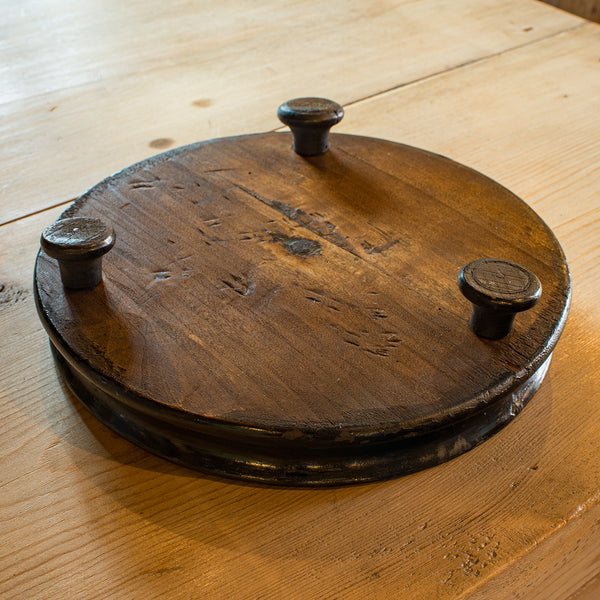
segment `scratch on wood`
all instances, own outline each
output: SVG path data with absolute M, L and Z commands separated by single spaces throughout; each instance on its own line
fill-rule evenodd
M 107 364 L 111 370 L 114 370 L 119 376 L 123 376 L 126 372 L 125 368 L 117 364 L 113 361 L 107 356 L 107 349 L 99 344 L 92 342 L 90 345 L 91 350 Z
M 340 334 L 344 342 L 357 348 L 366 353 L 380 357 L 389 357 L 394 349 L 395 349 L 404 341 L 394 332 L 387 332 L 383 333 L 364 330 L 357 332 L 348 329 L 342 328 L 335 323 L 328 324 Z
M 183 569 L 183 567 L 172 567 L 168 568 L 165 568 L 147 571 L 142 572 L 139 574 L 143 576 L 146 575 L 162 575 L 180 571 L 184 570 Z
M 136 182 L 131 182 L 130 185 L 131 189 L 151 189 L 155 187 L 155 182 L 138 181 Z
M 243 276 L 237 276 L 233 274 L 229 274 L 230 279 L 224 279 L 220 281 L 227 287 L 221 289 L 223 290 L 230 289 L 242 296 L 248 296 L 254 294 L 255 290 L 255 284 L 249 277 Z
M 10 304 L 14 304 L 23 301 L 28 297 L 30 293 L 28 290 L 17 288 L 13 286 L 2 284 L 0 284 L 0 305 Z
M 171 278 L 172 275 L 170 271 L 157 271 L 153 272 L 153 278 L 156 280 L 165 280 Z
M 283 202 L 269 199 L 239 184 L 233 185 L 266 205 L 276 210 L 297 224 L 311 231 L 342 249 L 347 251 L 356 256 L 359 256 L 357 252 L 346 238 L 336 231 L 336 226 L 328 221 L 323 221 L 314 215 L 310 215 L 300 209 L 294 208 Z
M 196 343 L 202 346 L 204 345 L 201 339 L 196 335 L 192 333 L 189 333 L 187 337 Z
M 365 240 L 361 244 L 367 254 L 382 254 L 397 244 L 401 240 L 397 239 L 394 239 L 380 245 L 374 246 Z

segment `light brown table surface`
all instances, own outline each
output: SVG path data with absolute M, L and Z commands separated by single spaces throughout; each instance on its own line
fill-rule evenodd
M 532 0 L 310 1 L 197 1 L 20 0 L 2 3 L 0 38 L 0 598 L 98 598 L 258 598 L 563 599 L 600 599 L 600 26 Z M 63 387 L 55 372 L 46 337 L 36 315 L 30 286 L 40 232 L 76 197 L 108 174 L 164 149 L 213 137 L 279 128 L 274 111 L 283 100 L 308 95 L 330 97 L 345 105 L 347 115 L 337 130 L 386 138 L 433 150 L 486 173 L 525 199 L 554 230 L 568 256 L 574 283 L 572 310 L 543 388 L 519 417 L 492 439 L 449 463 L 394 481 L 334 489 L 273 489 L 206 477 L 152 456 L 118 437 L 90 416 Z

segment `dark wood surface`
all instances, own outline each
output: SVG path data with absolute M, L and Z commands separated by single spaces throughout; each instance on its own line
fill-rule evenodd
M 100 217 L 113 224 L 119 242 L 104 259 L 104 284 L 88 291 L 64 291 L 55 262 L 41 253 L 37 268 L 37 284 L 43 318 L 79 362 L 128 392 L 175 411 L 179 417 L 288 436 L 365 437 L 378 433 L 428 431 L 473 414 L 524 384 L 549 357 L 566 317 L 569 295 L 568 272 L 562 251 L 550 230 L 521 200 L 483 175 L 437 155 L 383 140 L 331 134 L 331 148 L 324 156 L 305 158 L 292 152 L 290 135 L 273 133 L 218 140 L 174 150 L 124 170 L 89 191 L 63 215 Z M 462 296 L 455 281 L 462 265 L 485 255 L 521 263 L 539 277 L 543 292 L 537 307 L 518 315 L 512 334 L 500 341 L 478 339 L 467 326 L 471 305 Z

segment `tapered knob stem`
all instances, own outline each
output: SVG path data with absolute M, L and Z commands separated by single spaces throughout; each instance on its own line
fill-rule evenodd
M 58 260 L 62 281 L 65 288 L 74 289 L 80 289 L 91 288 L 99 284 L 102 279 L 102 257 L 114 246 L 116 238 L 113 228 L 99 219 L 84 217 L 61 219 L 43 231 L 41 238 L 41 247 L 46 254 Z
M 315 156 L 323 154 L 327 151 L 329 130 L 343 118 L 344 112 L 342 106 L 331 100 L 320 98 L 297 98 L 286 102 L 279 107 L 277 113 L 279 119 L 291 129 L 294 139 L 293 150 L 303 156 Z
M 458 277 L 458 286 L 462 293 L 473 305 L 469 325 L 477 336 L 490 339 L 501 339 L 510 333 L 516 313 L 530 309 L 537 303 L 541 294 L 541 283 L 535 275 L 523 266 L 510 261 L 493 258 L 482 258 L 469 263 L 462 268 Z

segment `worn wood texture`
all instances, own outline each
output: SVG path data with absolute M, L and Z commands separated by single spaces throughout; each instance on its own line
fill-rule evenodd
M 336 490 L 261 489 L 202 477 L 144 453 L 101 426 L 60 387 L 31 298 L 32 269 L 41 230 L 56 219 L 60 211 L 49 211 L 0 228 L 0 321 L 2 451 L 0 593 L 5 598 L 133 598 L 258 597 L 502 599 L 593 598 L 599 573 L 597 532 L 600 479 L 600 306 L 598 302 L 600 220 L 598 171 L 600 127 L 596 118 L 600 34 L 594 24 L 576 30 L 480 61 L 390 93 L 354 119 L 355 105 L 341 126 L 346 131 L 389 138 L 438 151 L 485 172 L 529 201 L 556 232 L 567 254 L 574 279 L 574 298 L 570 317 L 547 380 L 533 402 L 509 427 L 475 450 L 444 465 L 396 481 Z M 111 171 L 149 153 L 148 141 L 163 136 L 182 143 L 190 122 L 184 111 L 162 128 L 152 101 L 159 86 L 121 88 L 112 80 L 113 105 L 104 91 L 86 96 L 84 87 L 46 95 L 10 107 L 14 118 L 3 121 L 2 137 L 22 159 L 13 159 L 3 178 L 3 200 L 23 203 L 21 215 L 46 203 L 64 202 Z M 543 21 L 567 28 L 578 22 L 542 4 L 520 0 L 509 5 L 500 2 L 484 33 L 507 31 L 548 34 Z M 478 8 L 462 1 L 435 5 L 440 23 L 459 13 L 454 34 L 460 47 Z M 443 66 L 450 46 L 434 46 L 439 27 L 417 29 L 415 42 L 431 45 L 429 56 Z M 403 45 L 399 35 L 379 46 L 376 34 L 368 52 L 380 57 L 390 43 Z M 139 150 L 106 157 L 111 139 Z M 337 91 L 357 84 L 354 75 L 338 71 Z M 131 114 L 137 118 L 122 119 L 108 133 L 106 114 Z M 58 96 L 72 108 L 59 124 Z M 248 132 L 271 126 L 247 122 Z M 180 81 L 178 89 L 183 96 L 189 83 Z M 343 48 L 344 28 L 335 37 Z M 208 126 L 193 138 L 207 137 Z M 147 16 L 156 9 L 145 2 Z M 428 2 L 411 3 L 421 10 Z
M 545 2 L 552 5 L 582 17 L 596 22 L 600 22 L 600 2 L 597 0 L 542 0 Z
M 566 519 L 567 526 L 560 528 L 544 539 L 526 555 L 521 556 L 501 574 L 485 583 L 473 594 L 466 596 L 471 600 L 484 600 L 497 597 L 530 600 L 595 600 L 600 596 L 600 551 L 598 544 L 600 533 L 600 505 L 596 502 L 599 498 L 595 497 L 576 507 Z
M 51 7 L 38 0 L 6 5 L 3 15 L 6 36 L 1 45 L 5 59 L 1 65 L 0 114 L 3 121 L 0 157 L 4 175 L 0 196 L 0 223 L 73 199 L 107 175 L 161 150 L 214 137 L 265 131 L 279 126 L 273 107 L 292 97 L 311 95 L 330 97 L 346 104 L 548 36 L 578 25 L 580 19 L 534 2 L 481 0 L 464 0 L 460 11 L 453 10 L 446 0 L 384 2 L 355 0 L 340 7 L 336 3 L 272 1 L 242 8 L 235 2 L 178 2 L 168 7 L 140 0 L 114 5 L 62 0 Z
M 56 261 L 42 254 L 36 272 L 36 290 L 41 300 L 41 314 L 55 344 L 89 376 L 96 373 L 118 385 L 120 390 L 177 410 L 187 425 L 206 420 L 206 434 L 232 445 L 241 435 L 264 452 L 283 441 L 297 455 L 288 468 L 296 473 L 306 459 L 301 450 L 318 443 L 315 459 L 325 481 L 348 481 L 388 477 L 391 473 L 422 468 L 463 451 L 520 411 L 527 399 L 519 391 L 546 362 L 562 329 L 570 297 L 570 281 L 563 253 L 550 230 L 523 202 L 492 180 L 445 158 L 384 140 L 331 134 L 329 152 L 309 159 L 292 152 L 291 134 L 273 133 L 219 140 L 177 150 L 135 165 L 99 184 L 66 211 L 65 216 L 99 218 L 115 226 L 119 243 L 104 260 L 105 284 L 87 291 L 65 291 Z M 515 261 L 537 274 L 544 291 L 538 306 L 519 316 L 511 334 L 498 341 L 480 339 L 467 327 L 471 306 L 456 286 L 459 269 L 470 261 L 488 256 Z M 369 450 L 392 442 L 396 445 L 410 437 L 410 451 L 424 445 L 414 458 L 401 461 L 394 454 L 379 468 L 366 467 L 370 475 L 355 473 L 350 465 L 374 460 Z M 349 446 L 348 466 L 334 480 L 328 453 Z M 165 441 L 145 444 L 161 454 L 180 456 L 180 449 L 164 449 Z M 290 476 L 270 469 L 266 477 L 275 482 L 288 481 Z M 437 430 L 439 447 L 423 440 Z M 453 423 L 450 439 L 439 430 Z M 476 426 L 467 418 L 485 412 Z M 248 467 L 257 459 L 250 454 L 242 461 Z

